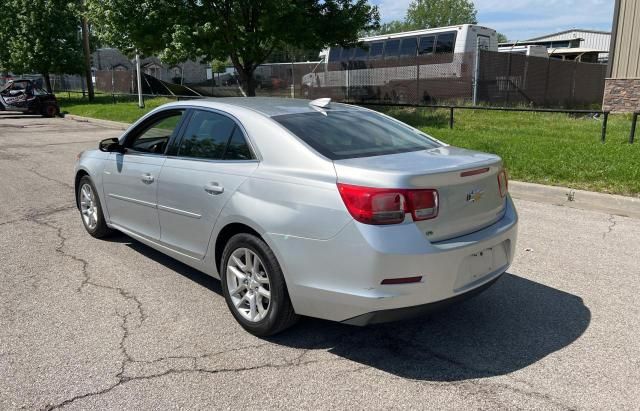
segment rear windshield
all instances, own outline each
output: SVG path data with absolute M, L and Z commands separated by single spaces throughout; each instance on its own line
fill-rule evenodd
M 322 112 L 280 115 L 272 118 L 325 157 L 334 160 L 384 155 L 429 149 L 439 147 L 440 143 L 409 127 L 376 113 L 360 111 L 328 111 Z

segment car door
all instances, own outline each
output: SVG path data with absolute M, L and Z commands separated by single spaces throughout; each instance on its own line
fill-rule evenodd
M 166 152 L 171 142 L 175 140 L 181 126 L 186 110 L 168 110 L 156 114 L 127 134 L 123 143 L 125 148 L 124 153 L 110 153 L 104 170 L 103 181 L 104 196 L 111 224 L 150 239 L 160 240 L 160 228 L 157 209 L 157 194 L 158 180 L 162 166 L 166 159 Z
M 158 210 L 161 228 L 161 242 L 171 248 L 193 258 L 204 259 L 215 222 L 225 204 L 235 191 L 258 166 L 258 162 L 242 128 L 238 122 L 223 112 L 194 108 L 190 115 L 175 156 L 169 156 L 162 167 L 158 188 Z

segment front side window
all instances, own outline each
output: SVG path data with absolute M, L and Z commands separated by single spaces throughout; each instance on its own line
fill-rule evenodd
M 376 113 L 362 111 L 332 111 L 328 110 L 324 112 L 292 114 L 276 116 L 272 118 L 279 123 L 322 155 L 332 160 L 366 157 L 423 150 L 437 147 L 441 144 L 414 129 Z
M 151 123 L 147 124 L 140 133 L 136 134 L 131 138 L 128 138 L 125 147 L 134 152 L 156 154 L 164 154 L 170 139 L 176 135 L 184 112 L 184 109 L 161 114 L 159 118 L 151 121 Z
M 214 160 L 248 160 L 252 159 L 250 150 L 242 131 L 231 118 L 213 112 L 196 110 L 192 116 L 186 129 L 178 150 L 178 156 Z

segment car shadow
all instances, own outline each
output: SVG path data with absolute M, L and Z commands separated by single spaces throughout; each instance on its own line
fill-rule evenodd
M 494 286 L 476 297 L 426 317 L 394 323 L 363 327 L 356 327 L 318 319 L 304 318 L 294 328 L 266 340 L 274 343 L 302 350 L 320 349 L 346 359 L 406 378 L 431 381 L 456 381 L 508 374 L 526 367 L 571 344 L 583 334 L 590 324 L 591 313 L 580 297 L 507 272 Z M 219 281 L 127 237 L 129 247 L 221 296 L 222 292 Z

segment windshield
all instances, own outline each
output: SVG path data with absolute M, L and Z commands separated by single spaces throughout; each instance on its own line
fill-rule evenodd
M 272 118 L 328 159 L 335 160 L 384 155 L 429 149 L 441 146 L 441 144 L 416 130 L 377 113 L 362 111 L 329 111 L 323 112 L 280 115 Z

